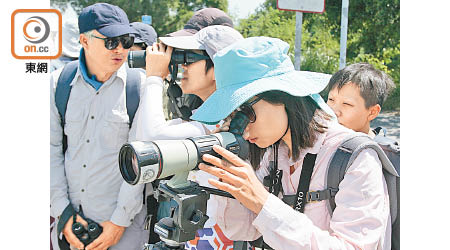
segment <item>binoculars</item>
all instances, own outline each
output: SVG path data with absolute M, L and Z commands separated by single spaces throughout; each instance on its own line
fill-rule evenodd
M 200 60 L 209 59 L 208 55 L 204 55 L 196 53 L 191 50 L 174 49 L 172 52 L 171 59 L 169 64 L 177 65 L 180 64 L 188 64 L 193 63 Z M 130 68 L 142 68 L 146 66 L 146 50 L 141 50 L 139 51 L 130 51 L 128 54 L 128 64 Z
M 72 231 L 79 240 L 86 246 L 99 237 L 103 230 L 101 226 L 97 223 L 89 219 L 85 219 L 88 223 L 88 225 L 86 229 L 81 223 L 77 222 L 75 222 L 72 226 Z

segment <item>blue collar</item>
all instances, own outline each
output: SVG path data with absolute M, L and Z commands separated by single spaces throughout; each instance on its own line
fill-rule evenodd
M 89 78 L 85 60 L 84 48 L 82 48 L 81 47 L 79 60 L 80 64 L 80 68 L 82 76 L 87 83 L 88 83 L 98 91 L 99 89 L 102 85 L 102 83 L 96 80 L 96 76 L 94 75 L 93 74 L 91 78 Z

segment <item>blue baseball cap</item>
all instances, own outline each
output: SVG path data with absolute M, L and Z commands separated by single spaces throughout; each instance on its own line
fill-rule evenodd
M 122 9 L 117 6 L 105 3 L 97 3 L 84 8 L 78 18 L 78 24 L 80 33 L 83 33 L 92 30 L 96 29 L 98 32 L 107 37 L 115 37 L 127 34 L 133 34 L 138 33 L 130 25 L 128 18 L 126 14 Z
M 131 27 L 135 29 L 137 32 L 135 36 L 134 43 L 144 43 L 148 46 L 152 46 L 155 41 L 156 43 L 157 38 L 157 34 L 154 28 L 150 25 L 145 23 L 139 22 L 133 22 L 132 24 L 131 22 Z
M 321 109 L 332 115 L 333 113 L 323 100 L 318 93 L 326 87 L 331 75 L 320 73 L 304 71 L 296 71 L 288 54 L 289 45 L 285 42 L 279 39 L 266 37 L 251 37 L 239 41 L 217 52 L 213 59 L 215 67 L 216 90 L 199 108 L 190 119 L 209 124 L 214 124 L 225 118 L 241 105 L 250 99 L 254 96 L 267 91 L 276 90 L 282 91 L 294 96 L 311 96 Z

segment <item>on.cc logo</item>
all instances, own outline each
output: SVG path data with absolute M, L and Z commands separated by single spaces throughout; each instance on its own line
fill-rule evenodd
M 47 39 L 50 33 L 50 27 L 48 23 L 44 18 L 38 16 L 35 16 L 28 18 L 23 27 L 23 31 L 25 39 L 29 42 L 35 44 L 41 43 Z

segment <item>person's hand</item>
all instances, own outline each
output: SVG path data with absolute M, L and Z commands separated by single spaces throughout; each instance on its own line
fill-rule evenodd
M 221 190 L 228 192 L 246 207 L 256 214 L 259 214 L 269 194 L 269 193 L 258 179 L 252 167 L 247 163 L 236 155 L 220 146 L 214 144 L 213 150 L 223 157 L 223 160 L 208 154 L 203 155 L 203 160 L 215 166 L 209 166 L 205 164 L 199 164 L 199 169 L 209 173 L 219 178 L 219 180 L 209 179 L 208 182 L 215 187 Z
M 146 50 L 146 73 L 147 77 L 152 76 L 158 76 L 164 79 L 170 73 L 168 68 L 170 61 L 173 48 L 162 43 L 155 43 L 151 46 L 148 46 Z
M 121 237 L 125 229 L 125 227 L 120 226 L 116 225 L 110 221 L 109 221 L 104 222 L 99 224 L 103 227 L 103 231 L 97 239 L 96 239 L 88 245 L 87 245 L 85 249 L 88 250 L 105 250 L 109 247 L 114 245 L 117 244 Z
M 74 222 L 73 221 L 73 217 L 71 217 L 67 222 L 64 227 L 62 232 L 65 237 L 67 241 L 70 245 L 79 249 L 83 249 L 84 248 L 84 244 L 80 241 L 72 231 L 72 226 Z M 77 215 L 76 218 L 76 222 L 78 222 L 82 224 L 83 226 L 87 228 L 88 224 L 82 217 Z
M 224 119 L 224 121 L 221 126 L 216 128 L 211 131 L 211 134 L 222 132 L 228 132 L 229 130 L 231 121 L 234 116 L 234 115 L 236 112 L 237 111 L 233 111 L 233 113 L 232 113 Z

